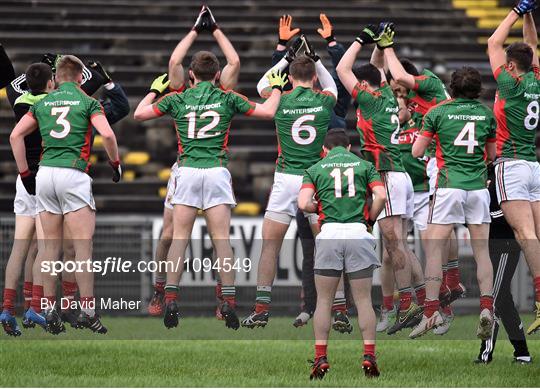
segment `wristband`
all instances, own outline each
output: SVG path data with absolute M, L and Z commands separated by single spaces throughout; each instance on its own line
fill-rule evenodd
M 271 86 L 272 89 L 276 89 L 280 91 L 281 92 L 283 91 L 283 87 L 279 85 L 275 85 Z
M 364 44 L 363 40 L 359 37 L 357 37 L 356 36 L 355 41 L 362 45 L 364 45 Z
M 158 96 L 162 93 L 156 89 L 151 89 L 147 92 L 150 93 L 155 93 L 156 95 L 157 96 Z
M 32 173 L 28 168 L 26 171 L 22 172 L 19 173 L 21 178 L 25 178 L 31 175 Z
M 289 40 L 279 38 L 278 43 L 280 45 L 286 46 L 288 41 Z
M 367 222 L 368 227 L 371 227 L 372 228 L 376 222 L 377 221 L 373 221 L 369 218 L 368 217 Z
M 109 164 L 114 168 L 118 168 L 120 165 L 120 160 L 113 161 L 109 160 Z
M 325 40 L 326 40 L 328 44 L 332 42 L 336 41 L 336 40 L 333 34 L 331 34 L 331 35 L 325 38 Z

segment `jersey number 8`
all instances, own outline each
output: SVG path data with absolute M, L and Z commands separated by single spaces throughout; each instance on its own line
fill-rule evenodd
M 539 102 L 535 100 L 530 103 L 527 107 L 527 115 L 524 120 L 524 125 L 526 129 L 531 131 L 536 129 L 538 125 L 539 119 L 540 109 Z

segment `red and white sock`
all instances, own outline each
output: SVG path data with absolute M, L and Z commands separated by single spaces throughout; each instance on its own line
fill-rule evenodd
M 332 312 L 341 312 L 345 313 L 347 311 L 345 294 L 344 291 L 337 291 L 335 295 L 335 296 L 332 307 Z
M 493 296 L 489 295 L 484 295 L 480 297 L 480 310 L 487 309 L 493 314 L 493 300 L 494 302 Z
M 75 282 L 66 281 L 62 281 L 62 285 L 63 297 L 68 299 L 70 303 L 74 300 L 76 292 L 77 292 L 78 288 L 77 283 Z
M 33 284 L 34 283 L 25 281 L 23 287 L 24 305 L 24 309 L 27 310 L 30 306 L 32 298 L 32 294 Z
M 324 345 L 319 344 L 315 344 L 315 359 L 317 359 L 324 356 L 327 356 L 327 344 L 322 344 Z
M 371 344 L 364 343 L 364 355 L 369 355 L 373 357 L 375 357 L 375 344 L 373 343 L 369 343 Z
M 449 261 L 447 266 L 448 270 L 447 271 L 446 282 L 449 288 L 452 290 L 459 288 L 460 279 L 460 275 L 459 264 L 458 259 Z
M 36 313 L 40 313 L 42 311 L 41 306 L 41 300 L 43 296 L 43 286 L 34 284 L 32 287 L 32 297 L 30 306 Z
M 432 300 L 426 299 L 424 305 L 424 315 L 428 318 L 432 317 L 434 313 L 438 311 L 440 306 L 440 303 L 438 299 L 434 300 Z
M 393 293 L 392 295 L 386 296 L 383 295 L 383 306 L 386 310 L 390 311 L 394 309 L 394 298 Z
M 399 309 L 400 311 L 404 311 L 408 310 L 411 304 L 412 300 L 412 288 L 408 287 L 400 289 L 399 290 L 399 299 L 400 297 Z
M 7 310 L 11 315 L 15 315 L 16 289 L 5 288 L 3 294 L 3 310 Z
M 536 302 L 540 302 L 540 276 L 534 278 L 535 297 Z

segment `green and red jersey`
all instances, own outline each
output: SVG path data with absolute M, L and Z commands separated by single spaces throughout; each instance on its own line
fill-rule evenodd
M 278 156 L 276 162 L 276 171 L 282 173 L 300 175 L 321 158 L 323 144 L 336 100 L 335 96 L 328 92 L 315 91 L 311 88 L 303 87 L 297 87 L 289 92 L 283 93 L 275 117 L 278 146 Z
M 433 73 L 425 68 L 420 75 L 414 77 L 415 81 L 415 85 L 409 92 L 407 96 L 408 101 L 416 103 L 415 111 L 424 116 L 430 108 L 449 98 L 450 97 L 443 82 Z
M 89 160 L 91 149 L 92 127 L 91 118 L 97 115 L 104 115 L 103 109 L 97 100 L 89 96 L 74 82 L 63 82 L 58 89 L 50 93 L 34 104 L 30 109 L 28 114 L 32 116 L 37 120 L 42 139 L 43 150 L 40 166 L 62 167 L 75 168 L 87 172 L 90 166 Z
M 367 197 L 371 195 L 371 189 L 378 185 L 383 185 L 379 174 L 373 164 L 360 158 L 343 147 L 332 148 L 325 157 L 305 171 L 302 188 L 309 187 L 315 189 L 315 196 L 318 202 L 319 223 L 366 223 L 368 216 Z
M 412 156 L 412 145 L 418 136 L 422 123 L 423 116 L 417 112 L 413 112 L 410 120 L 402 124 L 399 139 L 399 147 L 401 151 L 402 161 L 405 169 L 411 178 L 415 192 L 429 191 L 429 178 L 426 171 L 428 158 L 416 158 Z
M 233 91 L 225 91 L 208 81 L 198 83 L 193 87 L 183 91 L 171 93 L 163 97 L 153 105 L 154 111 L 160 116 L 168 113 L 174 120 L 177 134 L 178 146 L 178 166 L 199 168 L 226 167 L 228 160 L 228 140 L 231 122 L 234 116 L 238 113 L 250 115 L 255 107 L 255 103 L 251 102 L 245 97 Z
M 389 85 L 384 82 L 380 88 L 373 91 L 368 90 L 358 83 L 352 91 L 352 96 L 357 105 L 357 127 L 360 137 L 361 150 L 365 159 L 373 163 L 378 171 L 397 171 L 404 172 L 399 145 L 400 124 L 398 115 L 399 107 L 397 102 Z
M 446 101 L 432 108 L 424 117 L 422 135 L 435 139 L 437 164 L 439 170 L 437 178 L 437 188 L 453 188 L 467 190 L 477 190 L 486 188 L 487 173 L 485 148 L 487 143 L 496 141 L 496 121 L 490 109 L 476 100 L 458 98 Z
M 494 112 L 497 122 L 497 156 L 506 158 L 519 159 L 530 161 L 537 161 L 535 139 L 538 126 L 540 110 L 539 100 L 540 94 L 540 69 L 534 65 L 533 70 L 518 77 L 511 74 L 505 64 L 495 71 L 494 75 L 497 83 L 497 89 L 494 107 Z

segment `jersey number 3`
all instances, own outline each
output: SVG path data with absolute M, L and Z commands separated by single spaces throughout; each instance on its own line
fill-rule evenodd
M 336 168 L 331 171 L 330 176 L 334 177 L 334 181 L 335 197 L 338 198 L 342 197 L 342 171 L 338 168 Z M 354 197 L 356 193 L 354 181 L 354 171 L 352 167 L 347 169 L 343 173 L 343 175 L 347 177 L 348 185 L 347 184 L 348 197 Z
M 57 139 L 61 139 L 66 137 L 69 133 L 71 129 L 71 124 L 66 118 L 70 110 L 70 107 L 52 107 L 51 110 L 51 116 L 57 116 L 56 123 L 62 127 L 61 131 L 54 130 L 54 129 L 50 131 L 50 136 Z

